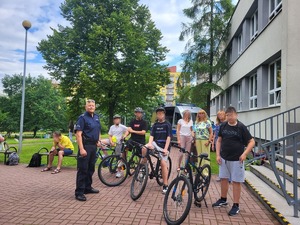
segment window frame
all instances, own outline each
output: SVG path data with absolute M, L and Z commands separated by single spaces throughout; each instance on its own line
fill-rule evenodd
M 257 109 L 258 105 L 257 104 L 257 97 L 258 99 L 257 90 L 257 73 L 253 74 L 253 75 L 249 77 L 249 109 Z
M 258 34 L 258 8 L 253 14 L 251 17 L 250 22 L 250 39 L 251 41 L 255 39 Z M 254 27 L 254 31 L 253 29 Z
M 280 106 L 281 104 L 281 92 L 282 88 L 281 83 L 281 58 L 278 58 L 269 64 L 268 71 L 268 105 L 271 106 Z M 280 60 L 280 87 L 276 87 L 278 86 L 278 81 L 277 77 L 278 71 L 278 63 Z M 273 78 L 274 79 L 272 79 L 274 83 L 272 85 L 273 85 L 273 89 L 270 89 L 271 87 L 271 66 L 274 65 Z M 270 104 L 272 99 L 274 103 Z M 280 97 L 280 101 L 278 101 L 279 99 Z M 272 96 L 273 94 L 273 98 Z
M 277 13 L 279 12 L 282 7 L 282 0 L 269 0 L 269 18 L 270 20 L 274 18 Z M 274 8 L 272 11 L 271 7 L 272 1 L 274 4 Z
M 237 111 L 242 111 L 242 102 L 243 104 L 242 97 L 242 84 L 240 83 L 238 84 L 237 85 L 237 94 L 238 98 L 237 107 Z
M 243 45 L 242 47 L 243 43 L 243 39 L 242 41 L 243 36 L 242 32 L 238 35 L 237 39 L 238 45 L 238 55 L 240 56 L 242 54 L 243 50 Z

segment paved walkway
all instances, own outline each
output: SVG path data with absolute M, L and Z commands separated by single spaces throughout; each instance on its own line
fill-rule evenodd
M 48 172 L 40 173 L 41 168 L 28 168 L 24 165 L 12 166 L 7 166 L 0 164 L 0 224 L 109 224 L 111 225 L 116 224 L 120 225 L 131 224 L 145 224 L 149 225 L 160 224 L 166 224 L 162 215 L 163 201 L 163 196 L 161 193 L 161 187 L 158 186 L 155 180 L 149 180 L 145 191 L 141 198 L 135 202 L 130 198 L 129 192 L 131 179 L 130 177 L 121 186 L 112 188 L 104 186 L 99 180 L 95 172 L 93 187 L 100 189 L 100 194 L 92 195 L 87 195 L 88 201 L 84 202 L 76 201 L 74 197 L 74 190 L 76 170 L 73 168 L 64 168 L 60 174 L 53 175 Z M 206 198 L 209 207 L 196 208 L 193 204 L 188 217 L 183 224 L 187 224 L 198 225 L 203 224 L 207 225 L 226 224 L 261 224 L 265 225 L 272 224 L 279 224 L 276 220 L 250 192 L 243 185 L 241 202 L 240 206 L 241 210 L 239 215 L 234 217 L 230 217 L 226 214 L 231 207 L 212 209 L 211 204 L 219 198 L 219 183 L 215 181 L 214 176 L 211 183 L 210 189 Z M 174 163 L 177 159 L 177 152 L 176 150 L 170 155 Z M 232 203 L 232 191 L 230 186 L 229 202 Z M 175 176 L 174 166 L 172 177 Z

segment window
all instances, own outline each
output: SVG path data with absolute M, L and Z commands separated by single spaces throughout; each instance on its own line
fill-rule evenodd
M 274 18 L 274 17 L 280 10 L 282 6 L 282 0 L 269 0 L 269 17 L 270 19 Z
M 231 97 L 231 90 L 230 88 L 227 92 L 226 96 L 227 98 L 226 103 L 227 107 L 232 106 Z
M 269 104 L 270 106 L 279 105 L 281 102 L 281 59 L 279 59 L 269 65 Z
M 238 84 L 237 88 L 238 96 L 238 108 L 237 106 L 239 112 L 240 111 L 242 110 L 242 89 L 241 84 Z
M 242 32 L 238 37 L 238 55 L 241 55 L 242 51 Z
M 174 124 L 178 125 L 177 124 L 180 119 L 182 119 L 182 118 L 181 114 L 176 112 L 175 115 L 175 119 Z M 172 123 L 171 122 L 171 124 L 172 124 Z
M 258 31 L 258 12 L 256 9 L 256 11 L 251 18 L 251 33 L 250 31 L 251 38 L 250 36 L 251 40 L 255 39 L 256 35 L 257 37 Z
M 257 74 L 256 74 L 252 76 L 251 75 L 249 82 L 249 93 L 250 105 L 250 109 L 254 109 L 257 108 Z
M 231 47 L 227 49 L 227 61 L 228 65 L 231 65 L 232 63 L 232 47 Z

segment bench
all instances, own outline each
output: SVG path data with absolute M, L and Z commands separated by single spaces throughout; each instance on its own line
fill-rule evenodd
M 13 154 L 11 153 L 16 152 L 17 154 L 17 149 L 14 147 L 9 147 L 4 150 L 1 150 L 0 153 L 4 154 L 4 164 L 6 164 L 8 160 L 10 154 Z
M 47 165 L 49 161 L 49 150 L 45 147 L 43 147 L 39 149 L 37 153 L 42 157 L 43 156 L 47 156 Z M 66 155 L 63 157 L 73 157 L 77 159 L 77 154 L 74 154 L 74 153 L 70 155 Z

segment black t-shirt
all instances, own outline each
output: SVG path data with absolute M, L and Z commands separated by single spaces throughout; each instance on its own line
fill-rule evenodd
M 156 143 L 159 147 L 164 148 L 166 143 L 166 139 L 169 137 L 171 138 L 172 133 L 171 128 L 171 124 L 167 121 L 165 121 L 161 123 L 159 122 L 157 122 L 152 126 L 151 135 Z M 170 149 L 170 146 L 169 147 Z
M 233 126 L 229 125 L 228 122 L 222 123 L 220 127 L 220 130 L 218 136 L 223 138 L 222 139 L 221 146 L 221 150 L 220 154 L 223 159 L 230 161 L 238 161 L 240 156 L 243 154 L 244 150 L 248 143 L 252 138 L 252 137 L 246 126 L 242 123 L 238 121 L 237 125 Z
M 140 120 L 133 119 L 130 123 L 129 126 L 130 127 L 135 131 L 140 131 L 144 130 L 147 131 L 147 125 L 146 121 L 142 119 Z M 142 144 L 146 144 L 144 143 L 146 142 L 145 135 L 140 135 L 132 133 L 130 139 L 132 139 L 132 140 Z

